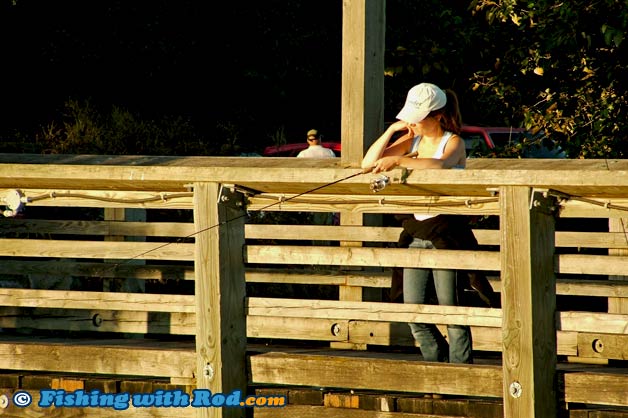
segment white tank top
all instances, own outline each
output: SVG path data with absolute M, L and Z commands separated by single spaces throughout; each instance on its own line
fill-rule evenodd
M 452 136 L 453 132 L 446 131 L 443 135 L 435 153 L 432 156 L 427 158 L 441 159 L 444 153 L 445 148 L 448 141 Z M 411 152 L 418 151 L 418 147 L 421 139 L 421 135 L 414 138 L 412 147 Z M 432 218 L 437 215 L 421 214 L 414 214 L 415 219 L 420 220 L 424 220 Z M 464 168 L 457 166 L 453 168 Z

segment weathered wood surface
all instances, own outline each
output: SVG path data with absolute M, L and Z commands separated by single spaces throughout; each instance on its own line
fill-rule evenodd
M 235 184 L 266 193 L 302 193 L 332 182 L 338 182 L 316 192 L 331 194 L 371 194 L 369 186 L 373 176 L 369 174 L 357 175 L 362 170 L 355 168 L 342 168 L 339 159 L 301 161 L 293 158 L 206 157 L 98 156 L 2 154 L 0 158 L 0 188 L 50 188 L 103 190 L 186 191 L 191 183 L 211 180 L 220 183 Z M 471 159 L 466 170 L 416 170 L 408 175 L 404 185 L 398 183 L 404 175 L 400 169 L 389 172 L 392 182 L 380 195 L 427 195 L 490 196 L 489 190 L 504 185 L 518 185 L 556 190 L 571 195 L 596 197 L 628 197 L 628 160 Z
M 246 321 L 244 309 L 245 289 L 244 266 L 242 262 L 242 248 L 244 244 L 244 220 L 242 216 L 243 207 L 222 202 L 219 195 L 220 187 L 217 183 L 195 184 L 194 213 L 195 228 L 201 232 L 197 235 L 194 256 L 195 274 L 196 350 L 196 371 L 197 387 L 210 390 L 214 393 L 225 393 L 247 387 L 245 354 L 246 346 Z M 197 417 L 233 418 L 244 417 L 244 411 L 239 408 L 201 408 L 196 411 Z M 234 200 L 238 197 L 231 194 L 230 199 Z
M 4 338 L 0 340 L 0 369 L 112 375 L 143 376 L 157 376 L 191 378 L 195 376 L 195 357 L 193 343 L 159 341 L 155 342 L 145 342 L 135 339 L 109 341 L 105 340 L 83 341 L 26 338 L 18 339 L 11 337 L 8 341 Z
M 251 378 L 253 382 L 264 384 L 297 385 L 354 389 L 374 389 L 392 392 L 434 393 L 499 398 L 503 397 L 502 386 L 502 369 L 499 365 L 487 364 L 464 365 L 460 364 L 439 364 L 420 361 L 420 356 L 409 354 L 382 354 L 357 352 L 328 354 L 312 351 L 306 353 L 290 352 L 274 352 L 251 355 Z M 566 402 L 606 405 L 628 406 L 628 373 L 623 369 L 616 368 L 605 372 L 596 372 L 592 366 L 576 367 L 559 365 L 558 372 L 564 382 L 564 386 L 557 389 L 564 394 Z
M 505 416 L 516 418 L 548 418 L 557 416 L 556 367 L 557 360 L 556 345 L 556 305 L 555 278 L 553 269 L 554 243 L 554 203 L 551 198 L 545 198 L 526 187 L 505 187 L 500 188 L 500 202 L 502 210 L 500 220 L 501 239 L 502 323 L 503 345 L 502 349 L 504 412 Z
M 195 310 L 194 295 L 155 294 L 137 293 L 80 291 L 64 290 L 49 290 L 0 288 L 0 305 L 5 306 L 43 308 L 94 309 L 131 311 L 166 312 L 193 313 Z

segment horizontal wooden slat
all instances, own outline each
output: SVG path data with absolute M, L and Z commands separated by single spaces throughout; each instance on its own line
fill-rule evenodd
M 351 343 L 387 346 L 420 346 L 414 341 L 407 323 L 382 322 L 371 321 L 349 321 L 349 338 Z M 502 333 L 500 328 L 482 327 L 471 326 L 473 349 L 477 351 L 489 351 L 500 352 L 502 349 Z M 574 356 L 578 355 L 577 332 L 557 331 L 557 349 L 559 355 L 567 355 Z M 440 331 L 446 336 L 446 326 L 438 325 Z
M 393 392 L 436 393 L 501 398 L 502 371 L 500 366 L 476 364 L 472 365 L 433 363 L 404 359 L 400 355 L 394 358 L 378 358 L 374 356 L 340 355 L 323 355 L 273 352 L 250 356 L 252 381 L 261 384 L 294 385 L 356 389 L 372 389 Z M 566 402 L 606 405 L 628 406 L 628 373 L 620 368 L 604 373 L 567 371 L 559 368 L 558 374 L 564 376 L 564 398 Z
M 264 338 L 281 339 L 323 341 L 347 341 L 349 338 L 349 324 L 347 320 L 320 319 L 312 318 L 305 320 L 301 318 L 255 316 L 250 315 L 246 317 L 247 325 L 247 336 L 251 338 Z
M 245 224 L 245 238 L 250 239 L 302 240 L 328 240 L 332 237 L 334 240 L 353 241 L 376 242 L 397 242 L 402 228 L 394 227 L 337 226 L 313 225 L 285 225 L 263 224 Z
M 578 354 L 583 357 L 600 358 L 622 360 L 628 360 L 628 335 L 616 335 L 596 333 L 582 333 L 578 335 Z
M 248 297 L 247 302 L 247 315 L 288 317 L 334 319 L 397 322 L 423 322 L 439 324 L 458 324 L 474 326 L 495 327 L 501 327 L 501 310 L 497 309 L 451 306 L 427 305 L 374 302 L 363 302 L 272 298 L 264 298 Z M 621 334 L 628 334 L 628 314 L 615 314 L 588 312 L 581 311 L 575 312 L 556 312 L 556 329 L 564 331 L 595 332 Z
M 289 246 L 281 245 L 272 246 L 250 245 L 246 247 L 246 261 L 250 263 L 325 265 L 393 267 L 450 268 L 454 269 L 469 270 L 500 271 L 500 261 L 499 252 L 484 251 L 435 250 L 388 248 L 381 248 Z M 563 254 L 555 256 L 555 273 L 571 274 L 621 275 L 628 270 L 628 256 L 608 256 L 577 254 Z
M 628 372 L 624 369 L 622 370 L 614 369 L 614 373 L 606 372 L 601 373 L 589 372 L 573 372 L 564 374 L 565 394 L 565 402 L 576 403 L 605 405 L 624 406 L 628 406 Z
M 190 313 L 195 312 L 194 301 L 194 296 L 188 295 L 171 295 L 136 293 L 89 292 L 81 291 L 59 290 L 15 289 L 0 288 L 0 305 L 6 306 L 23 307 L 82 309 L 96 309 L 111 310 Z
M 499 252 L 479 251 L 431 250 L 389 248 L 353 247 L 319 247 L 297 246 L 273 246 L 247 245 L 246 250 L 246 261 L 250 263 L 325 265 L 363 266 L 392 267 L 455 268 L 498 271 L 500 268 Z
M 297 284 L 328 285 L 362 286 L 371 287 L 390 287 L 391 277 L 391 271 L 380 271 L 324 270 L 326 271 L 307 269 L 280 269 L 248 268 L 245 273 L 247 283 L 274 283 Z
M 610 297 L 619 297 L 628 298 L 628 281 L 622 280 L 611 281 L 607 280 L 556 279 L 556 294 L 562 295 L 581 296 Z M 489 277 L 489 281 L 495 291 L 501 292 L 501 282 L 499 278 Z
M 87 235 L 145 236 L 174 237 L 186 237 L 194 232 L 194 225 L 190 223 L 168 222 L 135 222 L 113 221 L 83 221 L 67 220 L 63 221 L 55 220 L 7 218 L 0 223 L 0 233 L 21 233 L 44 234 Z
M 563 254 L 555 257 L 555 267 L 554 271 L 557 273 L 574 274 L 609 275 L 624 275 L 628 270 L 628 256 L 606 256 L 596 255 L 574 254 Z
M 119 264 L 107 263 L 98 263 L 63 261 L 43 261 L 1 260 L 0 265 L 0 274 L 25 275 L 33 274 L 51 276 L 78 276 L 87 277 L 120 278 L 152 279 L 159 280 L 194 280 L 194 272 L 193 267 L 173 265 L 142 265 L 124 262 Z
M 332 319 L 363 320 L 401 322 L 429 322 L 443 324 L 463 324 L 479 326 L 501 327 L 501 313 L 500 309 L 477 308 L 453 306 L 422 305 L 374 302 L 361 302 L 267 298 L 259 298 L 249 297 L 247 301 L 247 315 Z
M 144 312 L 124 311 L 88 310 L 27 308 L 1 307 L 0 312 L 0 328 L 11 329 L 29 328 L 43 330 L 52 330 L 106 332 L 149 334 L 195 335 L 195 315 L 191 313 Z
M 194 253 L 194 244 L 179 243 L 175 242 L 169 243 L 133 242 L 126 242 L 116 241 L 106 242 L 63 240 L 17 239 L 1 239 L 0 244 L 0 256 L 17 257 L 49 257 L 72 258 L 97 258 L 126 260 L 137 259 L 164 260 L 192 261 Z
M 190 184 L 211 180 L 219 183 L 234 184 L 265 193 L 303 193 L 318 188 L 319 193 L 348 195 L 355 194 L 372 195 L 369 185 L 375 175 L 362 173 L 360 168 L 344 168 L 340 159 L 333 158 L 328 161 L 298 161 L 293 158 L 143 156 L 107 156 L 2 154 L 0 158 L 0 188 L 16 188 L 110 190 L 177 191 L 186 192 Z M 396 169 L 386 173 L 392 181 L 379 195 L 490 196 L 489 190 L 506 184 L 557 190 L 568 195 L 626 198 L 628 194 L 628 164 L 625 160 L 533 159 L 470 159 L 465 170 L 443 170 L 431 169 L 407 171 Z
M 271 352 L 250 357 L 252 383 L 262 384 L 297 385 L 320 387 L 338 387 L 354 389 L 366 389 L 399 392 L 421 392 L 490 397 L 502 397 L 502 374 L 500 366 L 484 365 L 443 364 L 418 361 L 418 356 L 411 360 L 384 358 L 332 355 L 298 354 Z
M 118 344 L 111 341 L 75 342 L 71 340 L 45 341 L 40 339 L 36 341 L 8 340 L 4 339 L 0 341 L 0 369 L 94 374 L 144 376 L 160 376 L 190 378 L 194 376 L 196 367 L 195 360 L 194 343 L 171 343 L 162 341 L 145 347 L 140 339 L 122 340 Z

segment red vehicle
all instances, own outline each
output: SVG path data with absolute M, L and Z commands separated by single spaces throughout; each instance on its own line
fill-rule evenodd
M 464 139 L 468 157 L 474 157 L 481 154 L 485 151 L 519 142 L 528 134 L 525 129 L 521 128 L 503 127 L 485 127 L 469 125 L 463 125 L 460 136 Z M 565 153 L 558 146 L 550 150 L 542 144 L 542 137 L 539 137 L 539 141 L 533 141 L 528 148 L 524 150 L 522 155 L 527 158 L 566 158 Z M 264 150 L 263 155 L 270 157 L 296 157 L 297 154 L 308 146 L 306 142 L 292 143 L 279 146 L 269 146 Z M 341 142 L 323 142 L 322 146 L 332 149 L 338 157 L 341 155 Z

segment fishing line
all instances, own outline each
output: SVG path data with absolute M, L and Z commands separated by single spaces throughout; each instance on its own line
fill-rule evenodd
M 243 214 L 196 231 L 186 236 L 180 237 L 174 241 L 170 241 L 132 257 L 127 259 L 122 262 L 114 263 L 110 268 L 115 269 L 120 266 L 142 257 L 150 253 L 161 249 L 167 246 L 183 242 L 184 240 L 226 224 L 245 217 L 248 217 L 248 213 L 243 213 Z M 293 196 L 274 202 L 259 209 L 260 212 L 272 207 L 302 196 L 350 179 L 364 174 L 368 174 L 374 168 L 368 168 L 361 171 L 337 180 L 297 194 Z

